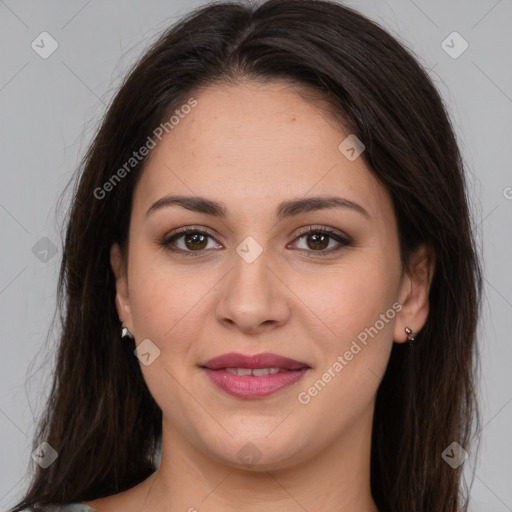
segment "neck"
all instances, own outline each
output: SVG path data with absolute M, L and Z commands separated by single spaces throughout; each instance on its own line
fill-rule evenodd
M 285 461 L 277 462 L 264 468 L 257 465 L 241 469 L 234 464 L 217 460 L 215 456 L 191 446 L 164 418 L 162 440 L 162 457 L 156 480 L 152 477 L 152 486 L 147 496 L 145 511 L 166 512 L 200 512 L 205 509 L 211 512 L 267 512 L 271 511 L 294 512 L 301 510 L 329 510 L 339 512 L 378 512 L 371 496 L 370 483 L 370 458 L 372 409 L 367 416 L 323 450 L 293 465 L 288 465 Z

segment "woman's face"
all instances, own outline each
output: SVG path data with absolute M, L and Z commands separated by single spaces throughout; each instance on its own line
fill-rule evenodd
M 127 276 L 123 273 L 117 245 L 112 248 L 112 264 L 117 277 L 117 304 L 120 317 L 141 345 L 141 368 L 148 387 L 163 412 L 164 427 L 177 440 L 208 457 L 233 465 L 241 465 L 251 457 L 262 467 L 283 467 L 304 461 L 326 448 L 351 443 L 370 428 L 375 395 L 388 360 L 393 341 L 405 342 L 404 326 L 420 329 L 427 313 L 408 299 L 412 283 L 401 268 L 396 220 L 389 195 L 351 146 L 347 133 L 312 103 L 304 100 L 286 83 L 249 83 L 211 87 L 194 96 L 195 106 L 181 110 L 179 120 L 153 151 L 134 192 L 129 235 Z M 232 375 L 233 371 L 206 369 L 202 365 L 213 357 L 234 352 L 244 355 L 270 353 L 295 360 L 307 369 L 285 371 L 284 364 L 276 375 Z M 187 203 L 166 202 L 155 203 L 168 196 L 187 198 Z M 215 203 L 224 215 L 210 207 L 200 208 L 199 198 Z M 172 235 L 182 227 L 192 228 L 196 233 Z M 279 366 L 280 362 L 265 361 L 265 367 Z M 227 387 L 220 388 L 209 375 Z

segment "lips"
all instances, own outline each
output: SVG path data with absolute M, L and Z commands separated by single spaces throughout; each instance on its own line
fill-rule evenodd
M 208 360 L 198 366 L 215 370 L 230 368 L 253 369 L 273 369 L 277 368 L 281 370 L 298 370 L 304 368 L 310 368 L 307 364 L 290 358 L 271 353 L 264 353 L 252 355 L 246 355 L 232 352 L 221 355 Z
M 218 356 L 199 365 L 213 384 L 222 391 L 241 399 L 255 399 L 264 398 L 290 386 L 301 380 L 310 369 L 310 366 L 302 362 L 272 353 L 264 353 L 251 356 L 237 353 L 231 353 Z

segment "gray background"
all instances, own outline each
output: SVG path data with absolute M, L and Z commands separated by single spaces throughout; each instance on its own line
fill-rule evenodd
M 84 153 L 105 108 L 119 84 L 123 73 L 166 26 L 194 7 L 208 2 L 163 0 L 121 2 L 92 0 L 52 1 L 1 0 L 0 5 L 0 110 L 1 114 L 0 139 L 0 221 L 2 245 L 0 277 L 1 352 L 0 431 L 0 512 L 13 505 L 26 485 L 34 422 L 48 393 L 55 332 L 45 341 L 55 309 L 57 271 L 61 253 L 61 228 L 70 190 L 60 210 L 56 202 Z M 476 463 L 471 510 L 491 512 L 512 511 L 511 427 L 512 423 L 512 379 L 509 366 L 511 361 L 512 276 L 509 270 L 511 260 L 512 178 L 509 153 L 512 133 L 512 31 L 512 0 L 452 1 L 368 0 L 345 2 L 376 21 L 409 46 L 433 78 L 447 104 L 466 163 L 480 249 L 485 260 L 485 294 L 480 328 L 482 361 L 480 391 L 483 416 L 482 442 Z M 56 51 L 44 60 L 30 45 L 45 30 L 59 43 Z M 458 58 L 452 58 L 441 45 L 451 32 L 457 31 L 470 46 Z M 455 52 L 461 49 L 461 40 L 448 41 Z

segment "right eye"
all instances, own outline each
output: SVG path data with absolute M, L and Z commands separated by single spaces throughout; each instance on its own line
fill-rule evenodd
M 208 237 L 213 239 L 213 235 L 206 231 L 201 229 L 190 227 L 184 227 L 186 228 L 181 228 L 169 234 L 162 240 L 161 245 L 173 252 L 186 254 L 203 252 L 206 249 L 208 249 Z

